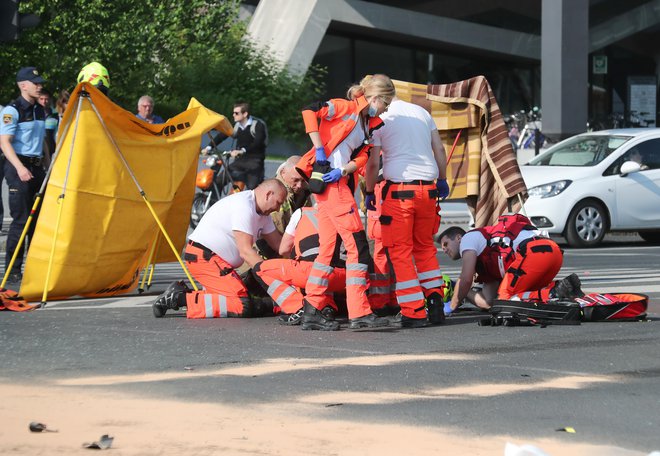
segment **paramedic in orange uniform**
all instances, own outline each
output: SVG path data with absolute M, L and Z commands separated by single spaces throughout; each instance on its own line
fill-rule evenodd
M 384 181 L 379 202 L 381 211 L 380 219 L 382 242 L 391 263 L 391 274 L 395 283 L 396 297 L 401 310 L 394 321 L 395 325 L 403 327 L 419 327 L 444 322 L 442 297 L 444 289 L 434 238 L 440 222 L 438 201 L 448 196 L 449 190 L 446 179 L 446 155 L 436 126 L 430 114 L 420 106 L 400 100 L 395 97 L 388 109 L 381 117 L 385 125 L 373 133 L 374 145 L 366 170 L 367 210 L 375 209 L 374 191 L 379 167 L 378 158 L 382 151 L 382 168 Z M 387 76 L 376 74 L 375 78 L 391 82 Z
M 300 325 L 303 313 L 304 297 L 302 291 L 305 286 L 319 251 L 318 219 L 316 207 L 305 207 L 295 211 L 283 235 L 279 253 L 284 258 L 280 259 L 268 259 L 256 265 L 253 270 L 275 303 L 274 313 L 282 313 L 278 319 L 279 323 L 285 325 Z M 341 239 L 338 239 L 332 261 L 333 272 L 328 278 L 328 293 L 326 297 L 327 301 L 324 307 L 330 306 L 335 313 L 337 309 L 332 293 L 345 291 L 346 281 L 345 261 L 341 259 Z
M 278 210 L 286 198 L 287 192 L 285 186 L 277 179 L 268 179 L 260 184 L 254 189 L 233 194 L 222 199 L 216 203 L 204 214 L 197 227 L 190 236 L 184 255 L 186 265 L 194 279 L 205 288 L 201 291 L 190 291 L 182 281 L 172 283 L 164 293 L 160 295 L 152 307 L 155 317 L 162 317 L 168 309 L 187 307 L 187 318 L 242 317 L 253 317 L 251 304 L 247 289 L 235 269 L 245 263 L 252 267 L 263 260 L 253 246 L 256 239 L 263 238 L 276 252 L 282 239 L 269 214 Z
M 553 299 L 570 299 L 583 296 L 578 275 L 572 274 L 559 281 L 553 280 L 563 264 L 563 252 L 554 241 L 546 237 L 532 225 L 518 231 L 509 241 L 511 250 L 500 254 L 502 238 L 498 236 L 498 224 L 466 232 L 460 227 L 450 227 L 439 235 L 438 240 L 443 251 L 453 260 L 462 259 L 462 267 L 451 302 L 446 304 L 445 313 L 449 314 L 461 305 L 465 298 L 480 308 L 489 309 L 492 305 L 494 299 L 548 302 Z M 475 273 L 479 275 L 476 280 L 484 285 L 481 291 L 471 290 Z
M 319 253 L 307 282 L 302 330 L 338 330 L 340 325 L 332 316 L 323 313 L 326 301 L 325 294 L 328 288 L 328 280 L 333 271 L 331 262 L 336 243 L 336 234 L 340 235 L 347 252 L 346 271 L 346 287 L 349 328 L 388 326 L 389 320 L 373 315 L 367 297 L 368 273 L 372 263 L 366 236 L 354 196 L 357 181 L 355 173 L 364 167 L 367 161 L 372 132 L 383 124 L 377 116 L 386 110 L 395 92 L 392 83 L 368 76 L 357 85 L 350 88 L 346 99 L 334 99 L 308 107 L 302 113 L 306 130 L 314 146 L 299 162 L 298 169 L 308 179 L 312 176 L 313 165 L 329 164 L 330 170 L 321 177 L 328 186 L 316 195 L 319 225 Z

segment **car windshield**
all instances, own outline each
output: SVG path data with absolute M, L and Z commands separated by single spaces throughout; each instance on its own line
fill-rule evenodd
M 528 165 L 545 166 L 571 166 L 578 167 L 593 166 L 601 162 L 615 150 L 631 139 L 631 136 L 613 135 L 581 135 L 567 140 L 557 145 L 530 161 Z

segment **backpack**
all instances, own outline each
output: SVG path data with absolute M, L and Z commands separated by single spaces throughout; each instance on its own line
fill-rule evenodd
M 268 146 L 268 140 L 269 138 L 267 125 L 263 119 L 258 118 L 254 116 L 251 116 L 253 120 L 250 126 L 250 133 L 253 138 L 257 137 L 256 136 L 256 126 L 257 122 L 261 122 L 264 127 L 265 135 L 264 146 Z M 238 130 L 238 122 L 234 127 L 234 131 L 233 136 L 235 137 Z
M 536 228 L 528 218 L 521 214 L 507 214 L 499 216 L 496 225 L 476 229 L 483 235 L 487 242 L 487 247 L 480 255 L 480 260 L 477 264 L 477 272 L 479 276 L 479 281 L 485 282 L 502 279 L 504 273 L 513 259 L 513 240 L 524 230 L 535 230 Z M 499 275 L 494 274 L 499 270 Z
M 648 305 L 648 296 L 643 294 L 635 293 L 617 293 L 605 294 L 591 293 L 579 298 L 575 298 L 575 301 L 582 307 L 583 321 L 593 322 L 598 321 L 629 321 L 639 320 L 645 318 Z

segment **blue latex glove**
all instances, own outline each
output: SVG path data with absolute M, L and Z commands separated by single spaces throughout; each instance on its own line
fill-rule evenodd
M 436 183 L 436 188 L 438 192 L 438 197 L 441 199 L 445 199 L 449 194 L 450 190 L 446 179 L 438 179 Z
M 375 200 L 375 196 L 373 192 L 370 192 L 366 194 L 365 199 L 365 206 L 367 210 L 370 210 L 375 211 L 376 209 Z
M 451 308 L 451 302 L 448 302 L 444 303 L 444 315 L 447 316 L 451 315 L 453 311 Z
M 327 183 L 333 183 L 338 181 L 342 177 L 341 173 L 341 169 L 337 168 L 333 168 L 330 172 L 326 173 L 322 176 L 322 180 Z
M 321 147 L 317 147 L 315 150 L 316 156 L 316 162 L 320 164 L 327 163 L 327 159 L 324 147 L 322 145 Z

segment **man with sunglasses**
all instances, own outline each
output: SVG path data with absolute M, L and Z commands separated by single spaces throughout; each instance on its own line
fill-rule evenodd
M 264 166 L 265 154 L 268 138 L 267 128 L 264 121 L 250 115 L 250 108 L 248 103 L 241 102 L 234 105 L 232 115 L 235 122 L 232 138 L 236 141 L 230 155 L 236 159 L 229 166 L 229 170 L 234 180 L 245 182 L 247 189 L 253 189 L 264 180 Z M 212 144 L 218 145 L 228 137 L 220 132 L 212 140 Z M 207 145 L 206 152 L 210 151 L 211 147 Z

